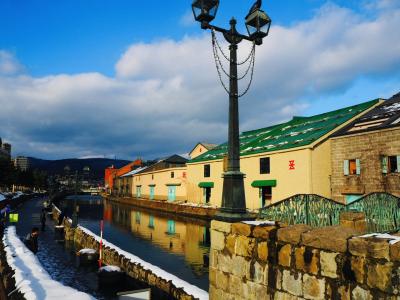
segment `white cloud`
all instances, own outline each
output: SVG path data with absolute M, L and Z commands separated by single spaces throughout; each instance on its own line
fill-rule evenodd
M 12 75 L 22 71 L 23 69 L 19 62 L 17 60 L 14 55 L 7 51 L 3 50 L 0 49 L 0 75 Z
M 48 76 L 39 78 L 23 75 L 15 76 L 16 71 L 0 72 L 0 135 L 13 143 L 17 153 L 64 157 L 73 155 L 79 157 L 115 153 L 120 157 L 133 157 L 140 156 L 149 158 L 176 153 L 186 153 L 197 141 L 224 142 L 227 135 L 227 119 L 228 97 L 219 84 L 213 60 L 210 35 L 203 35 L 199 37 L 184 37 L 181 41 L 162 40 L 147 44 L 142 43 L 131 45 L 115 65 L 116 74 L 115 78 L 96 73 Z M 266 126 L 299 114 L 312 105 L 312 99 L 327 97 L 332 101 L 332 94 L 345 93 L 359 77 L 399 77 L 400 53 L 400 9 L 381 9 L 373 19 L 366 18 L 350 10 L 330 4 L 323 7 L 311 20 L 288 27 L 273 26 L 263 46 L 257 48 L 255 77 L 251 90 L 241 101 L 241 130 L 247 130 Z M 250 47 L 240 44 L 240 56 L 244 58 Z M 382 95 L 370 95 L 374 98 Z
M 182 16 L 180 20 L 180 24 L 185 27 L 189 27 L 195 25 L 196 23 L 194 19 L 194 16 L 192 11 L 188 11 L 183 15 Z

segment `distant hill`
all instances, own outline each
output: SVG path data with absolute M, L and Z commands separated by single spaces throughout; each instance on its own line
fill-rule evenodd
M 70 168 L 69 169 L 68 173 L 72 174 L 76 171 L 81 173 L 85 167 L 89 167 L 90 178 L 95 179 L 100 179 L 104 177 L 104 169 L 112 165 L 113 165 L 117 168 L 119 168 L 130 163 L 130 161 L 124 160 L 118 160 L 103 158 L 76 159 L 49 160 L 37 159 L 38 158 L 29 157 L 30 164 L 32 169 L 37 169 L 46 171 L 50 175 L 57 175 L 55 174 L 64 175 L 66 172 L 66 167 Z

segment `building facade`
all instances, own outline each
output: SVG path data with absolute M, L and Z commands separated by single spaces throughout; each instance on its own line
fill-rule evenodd
M 189 155 L 190 159 L 194 159 L 199 156 L 210 150 L 211 150 L 218 146 L 219 145 L 209 143 L 201 142 L 200 142 L 190 151 Z
M 242 133 L 240 137 L 241 170 L 246 176 L 244 180 L 246 199 L 246 208 L 251 209 L 257 209 L 266 205 L 297 194 L 316 194 L 331 198 L 331 142 L 329 138 L 332 134 L 349 124 L 358 117 L 366 113 L 384 101 L 380 100 L 374 100 L 368 102 L 334 111 L 310 117 L 294 117 L 290 122 Z M 189 161 L 187 165 L 188 182 L 187 187 L 187 197 L 189 202 L 200 203 L 209 203 L 216 206 L 221 206 L 223 181 L 221 174 L 226 170 L 226 160 L 227 144 L 223 144 Z
M 332 176 L 331 181 L 332 195 L 333 199 L 346 203 L 350 203 L 367 194 L 374 192 L 386 192 L 400 197 L 400 94 L 397 94 L 365 115 L 357 119 L 333 136 L 331 140 L 332 162 Z
M 1 137 L 0 139 L 0 158 L 9 159 L 11 158 L 11 144 L 7 143 L 3 143 Z
M 30 162 L 28 157 L 21 156 L 17 156 L 14 160 L 14 166 L 18 169 L 22 171 L 27 171 L 30 167 Z
M 126 174 L 125 178 L 128 178 L 128 181 L 131 188 L 131 195 L 136 198 L 151 200 L 160 200 L 172 202 L 177 201 L 185 201 L 187 198 L 187 169 L 186 165 L 187 159 L 178 155 L 174 155 L 165 159 L 161 159 L 152 165 L 144 168 L 138 172 L 132 172 L 132 174 Z
M 143 161 L 140 159 L 138 159 L 118 169 L 114 166 L 111 166 L 105 169 L 105 174 L 104 178 L 105 182 L 105 187 L 106 189 L 110 194 L 112 190 L 113 192 L 114 187 L 114 183 L 116 179 L 125 174 L 130 172 L 135 169 L 140 167 L 143 165 Z

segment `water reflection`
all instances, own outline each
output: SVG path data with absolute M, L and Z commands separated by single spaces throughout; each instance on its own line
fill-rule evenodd
M 112 221 L 112 223 L 123 227 L 130 230 L 133 234 L 147 240 L 160 247 L 165 251 L 179 255 L 183 255 L 186 261 L 193 269 L 197 275 L 202 275 L 208 272 L 208 257 L 210 241 L 209 227 L 206 222 L 203 224 L 190 223 L 186 221 L 177 220 L 174 216 L 158 216 L 149 211 L 145 211 L 130 207 L 108 202 L 104 203 L 104 218 Z
M 146 261 L 159 267 L 203 289 L 208 290 L 208 258 L 210 242 L 209 222 L 204 220 L 183 217 L 178 215 L 147 210 L 100 199 L 92 199 L 93 196 L 78 197 L 77 202 L 79 206 L 79 223 L 99 235 L 99 221 L 104 218 L 104 238 L 124 250 L 134 254 Z M 62 210 L 71 213 L 74 202 L 74 196 L 62 201 L 58 204 Z

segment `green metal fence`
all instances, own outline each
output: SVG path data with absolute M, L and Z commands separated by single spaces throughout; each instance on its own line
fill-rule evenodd
M 307 224 L 314 227 L 330 226 L 339 224 L 339 217 L 341 212 L 353 210 L 364 212 L 366 216 L 367 228 L 367 232 L 383 232 L 394 231 L 400 229 L 400 198 L 390 194 L 384 193 L 371 193 L 347 205 L 315 194 L 302 194 L 296 195 L 260 209 L 260 218 L 264 219 L 281 221 L 288 224 Z

